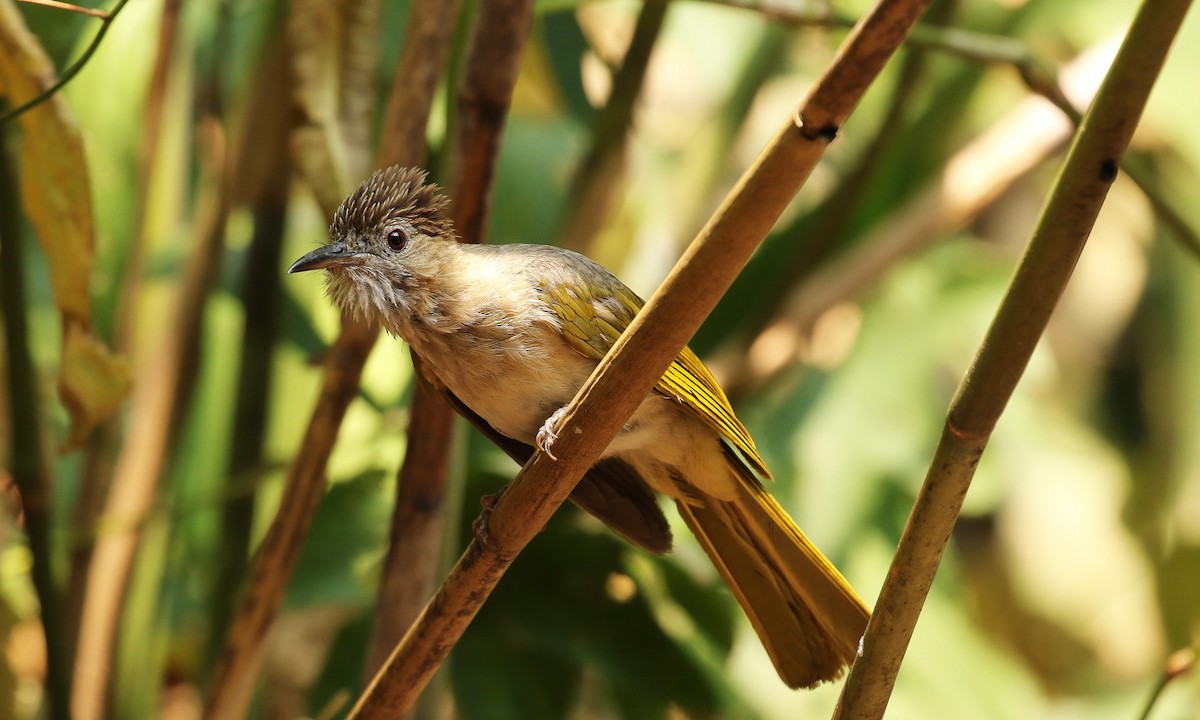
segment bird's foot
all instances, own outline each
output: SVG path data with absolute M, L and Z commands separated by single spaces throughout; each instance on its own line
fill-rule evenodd
M 552 447 L 558 436 L 556 429 L 557 424 L 566 410 L 566 406 L 560 408 L 550 415 L 539 430 L 536 436 L 535 441 L 537 448 L 541 450 L 554 461 L 558 459 L 552 452 Z
M 508 486 L 506 486 L 496 493 L 481 496 L 480 501 L 482 509 L 479 515 L 472 523 L 472 531 L 476 538 L 481 544 L 486 545 L 490 544 L 490 538 L 488 528 L 491 514 L 497 505 L 501 497 Z

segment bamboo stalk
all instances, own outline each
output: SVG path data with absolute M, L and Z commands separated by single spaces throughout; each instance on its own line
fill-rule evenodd
M 134 229 L 123 252 L 114 318 L 113 343 L 116 351 L 127 354 L 135 344 L 133 335 L 145 253 L 147 208 L 159 148 L 169 73 L 174 58 L 182 0 L 166 0 L 162 8 L 153 67 L 147 89 L 137 156 L 137 195 L 139 206 L 135 214 Z M 93 528 L 97 526 L 113 481 L 116 457 L 123 432 L 119 417 L 112 417 L 90 438 L 80 479 L 80 489 L 74 510 L 73 525 L 78 528 Z M 77 643 L 94 543 L 90 539 L 72 546 L 67 599 L 72 641 Z
M 955 396 L 927 476 L 916 501 L 864 637 L 859 660 L 853 665 L 834 716 L 838 720 L 882 718 L 904 655 L 976 467 L 992 431 L 1025 368 L 1076 263 L 1105 198 L 1172 41 L 1190 4 L 1190 0 L 1149 0 L 1142 5 L 1111 68 L 1081 126 L 999 310 Z
M 226 222 L 230 210 L 225 136 L 215 109 L 210 107 L 200 126 L 200 163 L 206 196 L 200 200 L 200 225 L 186 263 L 183 280 L 171 312 L 172 322 L 152 361 L 140 363 L 143 373 L 132 394 L 130 429 L 116 462 L 112 486 L 105 501 L 102 526 L 88 568 L 85 595 L 80 619 L 72 709 L 76 719 L 85 720 L 105 717 L 113 652 L 144 519 L 149 513 L 195 384 L 203 339 L 202 333 L 206 301 L 223 252 Z
M 308 426 L 288 473 L 279 508 L 252 562 L 244 595 L 227 634 L 225 649 L 214 677 L 204 716 L 213 720 L 243 717 L 248 709 L 265 650 L 265 641 L 279 609 L 324 488 L 325 469 L 347 407 L 357 392 L 363 365 L 378 335 L 378 329 L 343 314 L 341 332 L 326 356 L 322 386 Z M 425 130 L 435 89 L 448 57 L 451 31 L 459 8 L 457 0 L 416 0 L 410 11 L 402 54 L 392 87 L 383 142 L 376 160 L 380 165 L 418 163 L 425 155 Z M 324 188 L 317 193 L 322 199 L 338 196 L 343 191 Z M 303 168 L 330 167 L 318 162 L 306 166 L 302 157 L 300 163 Z M 336 206 L 325 205 L 322 209 L 331 214 Z M 328 178 L 313 180 L 328 183 Z
M 881 0 L 850 34 L 834 62 L 816 83 L 798 110 L 750 168 L 668 277 L 566 409 L 555 446 L 557 461 L 537 452 L 498 501 L 485 528 L 473 542 L 408 634 L 356 705 L 351 718 L 384 718 L 406 713 L 518 553 L 544 525 L 674 359 L 793 198 L 868 87 L 928 4 L 920 0 Z
M 28 341 L 28 311 L 25 286 L 19 194 L 9 150 L 7 134 L 0 126 L 0 258 L 0 308 L 6 360 L 12 478 L 20 495 L 24 518 L 24 529 L 32 559 L 30 577 L 40 606 L 42 628 L 46 646 L 46 694 L 49 716 L 55 720 L 70 720 L 70 702 L 72 682 L 69 630 L 62 614 L 61 592 L 52 569 L 56 553 L 51 524 L 52 481 L 43 454 L 48 445 L 42 436 L 43 424 L 38 399 L 38 384 Z
M 400 471 L 388 552 L 383 569 L 367 663 L 368 680 L 379 669 L 420 612 L 436 587 L 443 523 L 443 503 L 455 413 L 440 395 L 418 383 L 415 389 L 405 457 Z M 526 42 L 532 23 L 533 3 L 529 0 L 487 0 L 480 5 L 464 82 L 460 92 L 458 142 L 454 153 L 459 167 L 454 173 L 452 216 L 461 242 L 478 243 L 485 239 L 491 193 L 501 135 Z
M 208 653 L 212 662 L 233 613 L 250 557 L 258 478 L 264 465 L 263 451 L 267 435 L 269 396 L 272 388 L 275 346 L 278 338 L 283 294 L 279 265 L 285 230 L 291 169 L 290 134 L 298 119 L 290 100 L 293 87 L 289 46 L 282 34 L 271 41 L 253 89 L 236 159 L 238 186 L 233 191 L 239 203 L 245 202 L 252 211 L 254 227 L 238 292 L 244 317 L 230 452 L 226 482 L 228 499 L 221 509 L 220 536 Z

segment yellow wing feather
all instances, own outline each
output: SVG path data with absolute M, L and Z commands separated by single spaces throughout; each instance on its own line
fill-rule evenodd
M 564 340 L 583 355 L 601 360 L 645 303 L 640 298 L 622 285 L 602 288 L 604 295 L 599 295 L 584 283 L 573 285 L 544 283 L 541 288 L 548 305 L 562 322 Z M 657 392 L 678 402 L 727 440 L 756 473 L 769 480 L 771 475 L 743 424 L 736 417 L 725 394 L 711 373 L 690 348 L 686 347 L 668 368 L 655 387 Z
M 726 395 L 697 356 L 685 347 L 656 384 L 655 391 L 676 401 L 725 439 L 728 453 L 743 482 L 737 483 L 734 498 L 726 500 L 710 497 L 701 503 L 677 502 L 680 513 L 718 569 L 754 627 L 782 678 L 792 687 L 809 686 L 838 677 L 843 666 L 852 661 L 870 612 L 837 570 L 806 537 L 754 476 L 771 477 L 743 424 L 735 417 Z M 582 355 L 600 361 L 644 304 L 642 300 L 601 269 L 584 266 L 584 277 L 573 283 L 542 284 L 542 296 L 560 321 L 565 340 Z

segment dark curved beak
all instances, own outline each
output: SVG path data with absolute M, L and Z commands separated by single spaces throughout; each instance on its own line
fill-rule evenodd
M 299 259 L 289 268 L 288 273 L 295 273 L 326 268 L 338 264 L 356 254 L 349 251 L 343 242 L 333 242 L 318 248 L 308 253 Z

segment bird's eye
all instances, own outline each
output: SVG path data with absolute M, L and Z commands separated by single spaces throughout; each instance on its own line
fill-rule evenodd
M 387 243 L 390 249 L 397 252 L 401 250 L 406 246 L 408 239 L 405 233 L 399 229 L 393 229 L 388 232 L 386 237 Z

